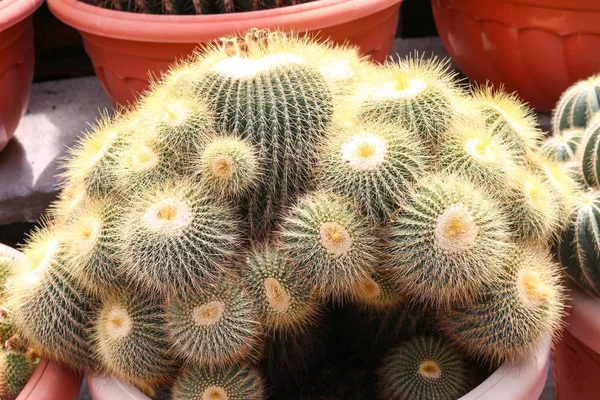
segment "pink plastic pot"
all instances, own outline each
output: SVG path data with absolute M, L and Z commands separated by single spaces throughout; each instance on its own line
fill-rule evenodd
M 70 369 L 53 361 L 41 360 L 29 381 L 19 395 L 16 400 L 76 400 L 80 391 L 83 377 Z M 8 255 L 18 259 L 24 257 L 22 253 L 10 247 L 0 243 L 0 254 Z
M 22 116 L 28 106 L 34 71 L 34 47 L 32 17 L 33 12 L 42 4 L 44 0 L 1 0 L 0 5 L 0 152 L 4 148 L 13 135 Z
M 497 86 L 502 84 L 510 92 L 516 91 L 522 99 L 538 110 L 548 112 L 553 109 L 562 92 L 575 82 L 600 71 L 600 1 L 594 0 L 432 0 L 432 8 L 438 32 L 446 50 L 458 68 L 471 79 L 480 83 L 488 81 Z
M 536 352 L 537 356 L 511 367 L 507 366 L 502 366 L 491 375 L 481 384 L 458 400 L 538 400 L 543 390 L 547 377 L 549 366 L 549 358 L 550 350 L 549 346 L 545 346 Z M 88 376 L 87 378 L 91 395 L 94 400 L 151 400 L 133 386 L 107 376 Z
M 195 48 L 217 40 L 222 36 L 245 31 L 250 28 L 276 28 L 286 31 L 294 30 L 304 32 L 319 33 L 320 37 L 329 37 L 336 43 L 348 42 L 358 46 L 363 54 L 368 55 L 375 61 L 382 61 L 391 54 L 402 0 L 320 0 L 298 5 L 260 11 L 214 15 L 153 15 L 114 11 L 88 5 L 76 0 L 48 0 L 49 8 L 61 21 L 78 29 L 84 40 L 85 47 L 103 87 L 113 103 L 125 104 L 136 99 L 140 93 L 148 87 L 149 75 L 160 76 L 174 60 L 182 58 L 192 53 Z
M 570 293 L 570 309 L 565 321 L 568 325 L 562 339 L 557 345 L 553 355 L 554 376 L 556 396 L 557 400 L 597 400 L 600 396 L 600 336 L 600 300 L 578 288 L 573 287 Z

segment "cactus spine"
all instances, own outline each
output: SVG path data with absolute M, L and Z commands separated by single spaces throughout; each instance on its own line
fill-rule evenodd
M 581 155 L 582 170 L 584 179 L 588 186 L 600 186 L 600 164 L 598 161 L 600 154 L 600 113 L 591 120 L 585 132 L 585 135 L 580 147 Z
M 33 372 L 35 366 L 33 360 L 30 359 L 26 353 L 16 350 L 9 350 L 5 351 L 0 351 L 0 399 L 5 400 L 15 400 L 27 383 Z
M 391 400 L 425 400 L 429 399 L 450 400 L 455 400 L 469 391 L 472 385 L 471 371 L 457 348 L 439 338 L 428 336 L 416 336 L 393 349 L 383 361 L 379 374 L 380 399 Z

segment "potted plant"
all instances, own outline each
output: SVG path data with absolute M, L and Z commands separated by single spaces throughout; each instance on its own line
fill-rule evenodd
M 552 122 L 553 134 L 544 144 L 545 151 L 553 157 L 563 163 L 565 169 L 570 171 L 579 183 L 581 192 L 575 202 L 576 206 L 571 217 L 571 222 L 564 231 L 557 252 L 560 261 L 566 273 L 571 279 L 572 292 L 566 319 L 566 330 L 554 353 L 554 369 L 557 399 L 591 399 L 596 397 L 600 386 L 593 377 L 599 371 L 600 349 L 595 338 L 600 329 L 598 324 L 600 312 L 600 250 L 597 233 L 598 211 L 600 204 L 600 183 L 598 179 L 598 138 L 600 134 L 600 115 L 597 111 L 595 89 L 600 76 L 596 74 L 587 79 L 572 85 L 561 97 L 555 108 Z
M 51 0 L 47 3 L 51 11 L 63 22 L 78 29 L 82 36 L 86 50 L 91 59 L 100 82 L 113 103 L 126 104 L 137 98 L 147 88 L 152 77 L 159 77 L 173 62 L 186 58 L 196 49 L 219 40 L 223 36 L 240 33 L 252 28 L 275 28 L 287 31 L 294 30 L 320 34 L 323 39 L 330 38 L 337 43 L 348 42 L 359 47 L 361 52 L 376 61 L 383 61 L 391 52 L 395 36 L 401 0 L 323 0 L 280 2 L 247 2 L 245 10 L 257 10 L 239 12 L 242 2 L 223 1 L 173 2 L 176 7 L 159 6 L 150 13 L 137 8 L 130 11 L 118 11 L 110 8 L 121 3 L 126 10 L 125 2 L 112 1 L 87 3 L 77 0 Z M 162 15 L 184 13 L 183 8 L 197 15 Z M 194 4 L 205 4 L 207 9 L 194 9 Z M 129 2 L 133 5 L 144 2 Z
M 11 321 L 10 311 L 3 307 L 0 311 L 0 340 L 2 340 L 2 350 L 0 350 L 0 392 L 5 400 L 46 399 L 76 399 L 80 389 L 82 378 L 79 374 L 55 362 L 44 359 L 34 361 L 35 355 L 26 354 L 24 349 L 18 348 L 18 338 L 12 336 L 10 325 Z M 15 260 L 22 260 L 23 253 L 0 243 L 0 301 L 4 295 L 6 280 L 13 274 L 12 267 Z
M 3 96 L 0 100 L 0 152 L 5 147 L 13 135 L 22 116 L 28 105 L 34 70 L 34 47 L 32 17 L 33 12 L 42 4 L 44 0 L 1 0 L 0 5 L 0 92 Z
M 597 55 L 600 48 L 600 30 L 596 22 L 600 11 L 600 7 L 595 0 L 495 0 L 483 2 L 475 0 L 432 0 L 433 13 L 438 31 L 445 48 L 459 69 L 472 80 L 479 82 L 491 82 L 495 85 L 504 85 L 508 91 L 515 91 L 537 111 L 550 112 L 563 92 L 574 82 L 594 74 L 600 70 L 600 59 Z M 590 57 L 580 58 L 578 54 L 590 54 Z
M 401 399 L 413 394 L 423 398 L 477 399 L 510 387 L 515 399 L 538 399 L 546 376 L 550 346 L 560 330 L 565 294 L 558 268 L 548 248 L 566 222 L 572 191 L 538 147 L 540 136 L 531 110 L 512 96 L 483 87 L 469 92 L 458 86 L 446 63 L 414 57 L 378 67 L 355 50 L 276 31 L 252 29 L 241 37 L 231 37 L 173 69 L 134 106 L 99 122 L 71 151 L 64 164 L 63 189 L 44 222 L 22 247 L 26 258 L 8 290 L 15 327 L 23 339 L 39 348 L 44 356 L 86 373 L 96 399 L 158 397 L 228 399 L 288 398 L 321 391 L 334 398 L 364 398 Z

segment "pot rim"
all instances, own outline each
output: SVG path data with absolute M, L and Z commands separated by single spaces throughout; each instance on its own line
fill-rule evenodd
M 529 399 L 532 392 L 540 394 L 546 381 L 549 368 L 550 356 L 550 342 L 541 343 L 532 356 L 517 364 L 511 365 L 506 363 L 501 366 L 484 381 L 458 400 L 474 400 L 490 398 L 500 398 L 499 395 L 515 400 Z M 93 400 L 151 400 L 134 386 L 111 376 L 96 374 L 90 374 L 86 376 L 91 395 Z
M 570 308 L 564 322 L 568 324 L 566 328 L 572 335 L 596 353 L 600 353 L 600 341 L 597 339 L 600 332 L 600 299 L 593 296 L 574 284 L 570 284 L 569 300 L 568 304 Z
M 0 3 L 0 31 L 6 30 L 21 21 L 28 17 L 41 6 L 44 0 L 2 0 Z
M 251 27 L 288 30 L 296 28 L 309 31 L 318 30 L 364 17 L 394 6 L 399 6 L 402 0 L 318 0 L 303 4 L 283 7 L 275 9 L 225 14 L 197 15 L 170 15 L 142 14 L 110 10 L 86 4 L 78 0 L 48 0 L 48 5 L 52 13 L 63 22 L 87 33 L 118 39 L 136 40 L 145 42 L 178 43 L 195 43 L 213 40 L 227 34 L 245 31 Z
M 503 2 L 516 4 L 524 6 L 529 6 L 538 8 L 553 9 L 557 11 L 600 11 L 599 3 L 595 0 L 580 0 L 576 1 L 572 0 L 500 0 Z

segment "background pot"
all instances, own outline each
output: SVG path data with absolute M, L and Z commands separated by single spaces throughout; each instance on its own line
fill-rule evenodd
M 598 400 L 600 391 L 600 346 L 600 299 L 594 297 L 573 285 L 570 292 L 570 307 L 565 322 L 568 324 L 561 340 L 557 345 L 553 355 L 553 361 L 556 396 L 557 400 Z
M 78 29 L 83 37 L 85 48 L 92 61 L 96 73 L 113 104 L 124 104 L 133 100 L 148 86 L 149 75 L 158 76 L 176 59 L 189 55 L 198 45 L 213 41 L 225 35 L 244 31 L 250 28 L 276 28 L 286 31 L 294 30 L 319 33 L 320 37 L 329 37 L 338 44 L 347 41 L 358 46 L 363 54 L 368 55 L 375 61 L 383 61 L 390 53 L 393 46 L 399 15 L 401 0 L 321 0 L 299 5 L 268 10 L 216 15 L 152 15 L 113 11 L 85 4 L 77 0 L 48 0 L 49 8 L 55 16 L 65 23 Z
M 80 391 L 82 380 L 82 376 L 68 368 L 55 362 L 46 360 L 41 360 L 28 382 L 17 398 L 16 400 L 76 400 Z M 0 253 L 4 254 L 17 258 L 24 257 L 22 253 L 10 247 L 0 243 Z
M 503 84 L 508 91 L 517 91 L 521 97 L 537 110 L 548 112 L 552 110 L 563 91 L 576 81 L 600 71 L 600 1 L 594 0 L 432 0 L 432 9 L 438 32 L 446 50 L 458 68 L 469 78 L 480 83 L 490 82 L 496 85 Z
M 43 2 L 43 0 L 1 0 L 0 5 L 0 152 L 4 148 L 14 133 L 20 120 L 28 106 L 34 71 L 34 48 L 32 14 Z
M 536 351 L 537 357 L 533 357 L 519 364 L 513 366 L 503 365 L 478 386 L 459 400 L 490 400 L 499 399 L 522 400 L 538 400 L 543 390 L 548 375 L 550 347 L 546 345 Z M 94 400 L 151 400 L 132 385 L 107 376 L 88 376 L 87 378 L 91 395 Z

